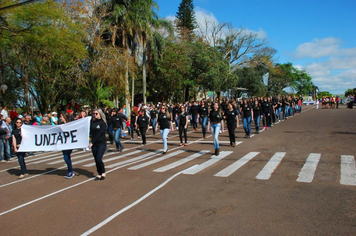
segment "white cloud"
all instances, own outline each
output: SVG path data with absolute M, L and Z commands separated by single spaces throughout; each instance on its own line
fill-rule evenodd
M 304 69 L 311 75 L 315 85 L 319 86 L 321 91 L 328 91 L 334 94 L 343 94 L 347 89 L 356 87 L 356 48 L 341 48 L 342 40 L 332 37 L 321 39 L 315 39 L 311 42 L 307 42 L 299 45 L 294 54 L 298 58 L 312 60 L 315 62 L 309 63 L 301 67 Z
M 304 43 L 298 46 L 296 50 L 295 55 L 297 58 L 317 58 L 334 55 L 334 54 L 338 52 L 340 47 L 340 40 L 332 37 L 328 38 L 320 39 L 315 39 L 311 42 Z

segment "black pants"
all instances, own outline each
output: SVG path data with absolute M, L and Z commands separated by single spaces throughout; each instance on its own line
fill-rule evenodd
M 134 124 L 132 125 L 131 126 L 131 137 L 133 140 L 134 136 L 134 130 L 137 134 L 137 136 L 141 136 L 140 135 L 139 131 L 135 128 L 135 124 Z
M 179 128 L 179 132 L 180 142 L 183 143 L 183 138 L 182 136 L 184 132 L 184 139 L 186 144 L 187 142 L 187 129 L 185 129 L 185 127 L 180 125 Z
M 192 115 L 192 120 L 191 118 L 193 129 L 196 129 L 198 127 L 197 120 L 197 115 Z
M 95 161 L 98 174 L 100 175 L 104 173 L 105 173 L 105 169 L 104 164 L 102 160 L 104 154 L 106 150 L 106 144 L 101 144 L 103 145 L 96 146 L 92 146 L 92 151 Z
M 230 145 L 233 145 L 235 142 L 236 144 L 235 131 L 237 124 L 236 122 L 230 123 L 228 121 L 227 125 L 229 136 L 230 141 Z
M 263 124 L 264 126 L 271 127 L 271 115 L 268 115 L 268 113 L 264 113 L 264 117 Z
M 140 132 L 142 137 L 142 144 L 146 144 L 146 136 L 147 126 L 145 127 L 139 127 Z

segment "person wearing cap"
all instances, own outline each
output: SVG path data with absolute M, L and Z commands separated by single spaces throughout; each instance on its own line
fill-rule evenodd
M 52 117 L 51 115 L 51 120 L 50 120 L 52 125 L 58 125 L 58 121 L 57 112 L 53 112 L 51 113 Z
M 70 117 L 70 121 L 74 121 L 75 119 L 74 113 L 72 109 L 68 109 L 67 112 L 68 113 Z

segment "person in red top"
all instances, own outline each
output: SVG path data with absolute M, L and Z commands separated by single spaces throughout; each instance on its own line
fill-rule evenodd
M 336 98 L 336 106 L 337 110 L 340 102 L 340 99 L 338 95 Z
M 10 111 L 10 116 L 11 120 L 14 120 L 18 115 L 18 114 L 15 109 L 15 107 L 13 107 L 11 113 Z

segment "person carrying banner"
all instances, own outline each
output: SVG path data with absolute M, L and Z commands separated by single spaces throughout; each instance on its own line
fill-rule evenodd
M 64 160 L 67 165 L 68 169 L 68 172 L 66 176 L 64 176 L 65 178 L 70 179 L 74 177 L 75 175 L 74 171 L 73 170 L 71 158 L 71 154 L 73 150 L 71 149 L 69 150 L 62 150 Z M 69 113 L 65 112 L 60 115 L 60 119 L 63 125 L 64 124 L 69 123 L 71 120 Z
M 20 118 L 16 118 L 15 121 L 15 128 L 12 133 L 12 143 L 13 149 L 18 158 L 18 160 L 21 170 L 21 174 L 19 177 L 19 179 L 21 179 L 27 176 L 28 174 L 24 158 L 25 158 L 26 153 L 24 152 L 18 152 L 18 149 L 20 146 L 22 139 L 21 133 L 22 121 Z
M 91 141 L 89 145 L 89 148 L 91 148 L 95 161 L 98 174 L 94 180 L 96 181 L 100 180 L 104 180 L 106 176 L 104 163 L 103 163 L 102 159 L 107 147 L 105 134 L 106 132 L 107 125 L 105 117 L 105 115 L 101 109 L 94 109 L 93 113 L 94 117 L 91 122 L 90 129 Z

